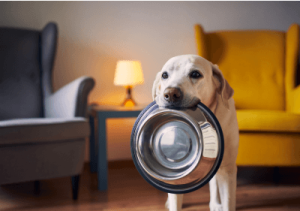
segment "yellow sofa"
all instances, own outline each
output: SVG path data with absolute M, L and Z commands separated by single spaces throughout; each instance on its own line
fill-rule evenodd
M 296 80 L 299 51 L 299 25 L 293 23 L 286 32 L 282 31 L 260 30 L 230 31 L 205 32 L 200 25 L 195 25 L 195 34 L 198 54 L 216 64 L 218 64 L 228 82 L 233 88 L 235 92 L 234 97 L 237 110 L 237 115 L 240 133 L 240 139 L 239 152 L 237 160 L 238 165 L 249 166 L 300 166 L 300 86 L 297 86 Z

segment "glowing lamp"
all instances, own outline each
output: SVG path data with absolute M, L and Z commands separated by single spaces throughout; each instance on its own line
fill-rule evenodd
M 135 101 L 132 98 L 132 87 L 139 84 L 143 84 L 144 82 L 143 71 L 142 73 L 141 63 L 138 61 L 118 61 L 117 63 L 114 80 L 114 84 L 118 86 L 123 86 L 127 89 L 127 94 L 126 98 L 122 104 L 122 106 L 132 106 L 136 105 Z

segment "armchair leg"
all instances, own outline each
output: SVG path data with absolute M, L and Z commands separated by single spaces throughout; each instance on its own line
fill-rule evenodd
M 37 196 L 40 192 L 40 181 L 36 180 L 35 182 L 34 180 L 34 192 Z
M 279 185 L 280 179 L 280 174 L 279 167 L 274 167 L 273 176 L 273 180 L 276 185 Z
M 72 192 L 73 200 L 77 200 L 78 198 L 79 183 L 80 175 L 76 175 L 71 177 L 72 187 Z

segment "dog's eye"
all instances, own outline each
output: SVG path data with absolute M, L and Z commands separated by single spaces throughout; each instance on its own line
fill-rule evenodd
M 197 79 L 203 76 L 197 71 L 195 70 L 190 73 L 190 77 L 194 79 Z
M 168 73 L 166 72 L 165 72 L 162 74 L 162 78 L 165 79 L 169 78 L 168 77 Z

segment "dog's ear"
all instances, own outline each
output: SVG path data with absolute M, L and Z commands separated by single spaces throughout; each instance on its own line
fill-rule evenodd
M 158 72 L 154 81 L 152 89 L 152 97 L 154 101 L 156 97 L 159 93 L 161 88 L 160 80 L 161 82 L 161 72 Z
M 223 102 L 228 109 L 229 109 L 228 100 L 233 96 L 234 92 L 234 91 L 228 83 L 226 79 L 224 77 L 222 73 L 218 67 L 217 65 L 212 64 L 213 80 L 214 84 L 216 85 L 218 94 L 220 94 Z

